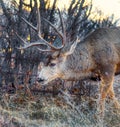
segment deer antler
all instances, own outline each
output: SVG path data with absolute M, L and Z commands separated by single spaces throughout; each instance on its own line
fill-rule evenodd
M 16 33 L 15 33 L 19 39 L 23 42 L 24 42 L 24 46 L 17 49 L 21 49 L 20 50 L 28 48 L 33 46 L 37 46 L 41 44 L 42 45 L 46 45 L 43 41 L 39 42 L 41 41 L 28 44 L 23 38 L 22 38 Z M 38 48 L 37 47 L 38 50 L 43 51 L 52 51 L 49 49 L 44 49 L 46 50 Z
M 16 33 L 17 37 L 26 44 L 22 47 L 18 49 L 24 49 L 34 46 L 45 45 L 50 48 L 48 49 L 46 49 L 44 50 L 40 48 L 36 48 L 39 49 L 41 51 L 50 51 L 59 50 L 63 48 L 66 40 L 65 29 L 64 23 L 60 12 L 58 9 L 59 13 L 60 19 L 62 26 L 63 34 L 61 34 L 53 24 L 44 18 L 42 19 L 45 21 L 56 31 L 62 40 L 62 46 L 60 47 L 56 47 L 48 42 L 44 39 L 42 38 L 41 33 L 41 19 L 39 11 L 39 8 L 37 8 L 38 17 L 37 26 L 37 27 L 34 26 L 25 19 L 26 18 L 21 17 L 25 23 L 29 25 L 31 28 L 37 32 L 38 36 L 40 39 L 40 40 L 29 44 Z
M 73 43 L 71 46 L 69 51 L 64 54 L 67 56 L 73 54 L 73 52 L 74 52 L 77 45 L 80 41 L 79 37 L 77 35 L 77 38 Z

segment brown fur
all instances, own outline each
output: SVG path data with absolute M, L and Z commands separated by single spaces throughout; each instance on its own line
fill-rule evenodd
M 112 100 L 113 98 L 114 103 L 117 108 L 119 107 L 119 104 L 116 98 L 115 99 L 115 94 L 113 89 L 113 85 L 114 77 L 115 73 L 119 73 L 120 71 L 120 27 L 116 27 L 118 28 L 104 28 L 98 29 L 93 32 L 83 40 L 78 43 L 73 53 L 69 55 L 65 55 L 68 50 L 70 48 L 69 44 L 65 45 L 65 47 L 58 53 L 54 53 L 54 58 L 50 60 L 49 64 L 53 63 L 55 64 L 53 67 L 48 65 L 47 67 L 43 67 L 39 73 L 38 72 L 38 76 L 43 82 L 43 84 L 45 84 L 57 78 L 61 78 L 67 80 L 78 80 L 86 78 L 94 77 L 99 76 L 101 80 L 100 93 L 101 95 L 100 106 L 102 113 L 104 110 L 104 105 L 105 99 L 108 95 Z M 55 58 L 55 54 L 57 54 L 56 56 Z M 46 83 L 44 81 L 48 81 Z

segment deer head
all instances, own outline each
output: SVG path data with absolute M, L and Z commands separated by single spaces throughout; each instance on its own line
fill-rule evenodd
M 37 9 L 38 16 L 37 18 L 38 20 L 37 27 L 35 27 L 25 19 L 22 17 L 21 17 L 25 23 L 27 23 L 32 29 L 36 31 L 38 36 L 41 39 L 37 42 L 29 43 L 29 44 L 22 38 L 16 33 L 17 37 L 23 42 L 24 42 L 24 46 L 18 49 L 25 49 L 30 47 L 43 45 L 47 46 L 47 49 L 42 49 L 37 47 L 38 50 L 48 52 L 52 52 L 52 54 L 48 61 L 47 65 L 46 66 L 41 62 L 39 66 L 38 73 L 38 79 L 37 77 L 38 83 L 39 81 L 41 85 L 44 85 L 57 78 L 61 78 L 65 79 L 65 73 L 68 74 L 64 71 L 67 70 L 66 65 L 66 63 L 67 57 L 73 53 L 75 49 L 77 44 L 79 41 L 78 37 L 77 40 L 73 42 L 73 43 L 66 52 L 65 50 L 64 52 L 64 48 L 66 43 L 66 35 L 64 22 L 61 15 L 60 11 L 58 10 L 62 27 L 62 33 L 60 33 L 56 27 L 50 22 L 47 20 L 43 18 L 43 20 L 49 24 L 57 33 L 59 37 L 60 37 L 62 41 L 62 45 L 60 47 L 56 47 L 48 42 L 44 39 L 42 38 L 41 33 L 41 20 L 40 16 L 39 9 Z

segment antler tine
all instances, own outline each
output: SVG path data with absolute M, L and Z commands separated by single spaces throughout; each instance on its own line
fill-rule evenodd
M 27 45 L 27 42 L 22 38 L 15 32 L 15 33 L 19 39 Z
M 15 32 L 15 33 L 19 39 L 23 42 L 24 42 L 25 45 L 22 47 L 16 49 L 18 49 L 23 50 L 21 49 L 26 49 L 33 46 L 46 45 L 47 45 L 48 48 L 50 46 L 48 44 L 50 43 L 45 43 L 41 41 L 42 42 L 39 41 L 38 43 L 37 41 L 33 43 L 29 43 L 29 44 L 22 38 Z M 50 49 L 45 50 L 47 49 L 43 50 L 45 49 L 36 48 L 40 51 L 45 51 L 49 52 L 50 51 L 54 51 Z
M 40 15 L 39 8 L 37 8 L 37 17 L 38 15 L 37 22 L 37 27 L 34 26 L 24 18 L 22 17 L 21 17 L 23 21 L 35 30 L 39 35 L 40 37 L 41 35 L 41 20 Z
M 63 36 L 53 24 L 46 19 L 44 18 L 42 18 L 43 20 L 47 22 L 50 26 L 54 28 L 54 29 L 59 35 L 63 40 Z
M 55 48 L 59 50 L 63 48 L 66 41 L 66 38 L 65 37 L 64 34 L 62 34 L 57 30 L 57 28 L 50 22 L 47 19 L 43 18 L 44 21 L 46 21 L 50 26 L 53 27 L 53 28 L 58 34 L 62 40 L 62 46 L 58 48 Z M 62 23 L 62 24 L 64 24 Z M 63 29 L 63 28 L 62 28 Z M 64 33 L 64 32 L 63 33 Z
M 66 41 L 66 36 L 65 27 L 62 16 L 61 17 L 61 13 L 59 9 L 58 9 L 61 23 L 62 27 L 63 34 L 61 34 L 55 26 L 50 22 L 46 19 L 44 17 L 43 20 L 45 21 L 56 31 L 61 38 L 62 40 L 62 46 L 58 48 L 55 49 L 59 49 L 58 50 L 63 48 Z
M 23 21 L 31 27 L 37 32 L 39 30 L 25 19 L 26 18 L 21 17 Z
M 42 42 L 39 41 L 38 43 L 37 41 L 33 43 L 28 44 L 28 43 L 15 32 L 15 33 L 19 39 L 23 42 L 24 42 L 25 45 L 22 47 L 17 49 L 21 49 L 20 50 L 28 48 L 33 46 L 46 45 L 45 43 L 41 41 Z M 45 50 L 38 48 L 39 50 L 44 51 L 51 51 L 49 50 Z M 47 46 L 48 46 L 48 45 L 47 44 Z

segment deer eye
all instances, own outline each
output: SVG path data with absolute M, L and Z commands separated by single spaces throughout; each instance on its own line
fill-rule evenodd
M 56 65 L 55 63 L 50 63 L 49 66 L 52 67 Z

